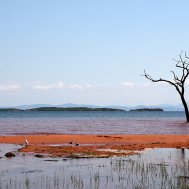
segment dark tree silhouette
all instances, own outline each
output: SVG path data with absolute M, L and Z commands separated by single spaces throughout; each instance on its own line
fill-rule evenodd
M 144 69 L 144 76 L 149 80 L 153 82 L 165 82 L 175 87 L 177 92 L 179 93 L 182 103 L 184 107 L 186 118 L 187 122 L 189 122 L 189 116 L 188 107 L 185 98 L 184 93 L 185 95 L 185 86 L 186 78 L 188 77 L 189 73 L 189 56 L 188 58 L 186 51 L 184 54 L 182 50 L 179 56 L 179 59 L 177 60 L 174 59 L 174 60 L 176 63 L 176 65 L 175 66 L 181 70 L 181 76 L 177 76 L 177 74 L 173 71 L 171 71 L 173 75 L 173 80 L 168 80 L 160 78 L 158 79 L 153 79 L 149 74 L 148 75 Z

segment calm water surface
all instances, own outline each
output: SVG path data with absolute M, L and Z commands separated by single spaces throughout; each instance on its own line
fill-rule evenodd
M 185 123 L 185 117 L 184 112 L 0 112 L 0 135 L 15 135 L 19 134 L 40 133 L 46 133 L 69 134 L 189 134 L 189 125 Z
M 2 159 L 0 159 L 0 188 L 3 189 L 60 189 L 105 189 L 103 188 L 113 189 L 188 189 L 189 185 L 189 150 L 183 151 L 179 149 L 149 149 L 143 152 L 139 155 L 136 155 L 124 157 L 102 158 L 92 159 L 70 159 L 64 160 L 61 158 L 37 158 L 31 155 L 25 155 L 21 153 L 16 153 L 16 158 L 4 158 L 4 152 L 15 150 L 21 146 L 5 145 L 0 145 Z

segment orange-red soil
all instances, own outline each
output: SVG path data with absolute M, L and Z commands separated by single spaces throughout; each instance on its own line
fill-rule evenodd
M 78 153 L 80 157 L 81 156 L 89 155 L 97 157 L 102 157 L 114 155 L 121 155 L 132 154 L 132 152 L 123 153 L 124 150 L 142 150 L 146 148 L 183 148 L 181 147 L 189 148 L 189 135 L 27 135 L 26 138 L 30 144 L 28 147 L 24 147 L 21 151 L 26 152 L 31 152 L 49 154 L 53 156 L 76 156 Z M 24 136 L 0 136 L 0 143 L 4 143 L 23 144 L 24 142 Z M 80 143 L 79 147 L 69 145 L 69 142 L 73 140 L 76 143 Z M 116 153 L 111 151 L 103 151 L 102 149 L 116 149 L 117 151 Z M 61 146 L 48 146 L 51 144 L 58 144 Z M 102 151 L 99 151 L 100 148 Z

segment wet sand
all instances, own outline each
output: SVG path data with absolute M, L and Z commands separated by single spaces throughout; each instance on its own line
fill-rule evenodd
M 138 150 L 142 150 L 146 148 L 189 148 L 189 135 L 50 135 L 27 135 L 26 138 L 29 141 L 30 145 L 21 149 L 22 152 L 30 152 L 48 154 L 54 156 L 70 157 L 70 155 L 74 156 L 74 154 L 80 154 L 80 156 L 86 156 L 86 154 L 91 157 L 93 156 L 98 157 L 103 157 L 115 155 L 127 155 L 133 153 L 129 151 L 134 151 Z M 24 144 L 24 136 L 0 136 L 0 143 L 13 144 Z M 75 141 L 73 145 L 69 144 L 72 140 Z M 79 146 L 75 146 L 76 143 L 79 143 Z M 50 146 L 56 144 L 60 146 Z

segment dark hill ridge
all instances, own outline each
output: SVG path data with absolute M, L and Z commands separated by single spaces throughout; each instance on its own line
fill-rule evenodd
M 129 111 L 142 111 L 140 112 L 149 111 L 165 111 L 163 109 L 159 108 L 140 108 L 138 109 L 132 109 Z
M 15 111 L 13 112 L 23 111 L 23 110 L 15 108 L 0 108 L 0 111 Z
M 16 112 L 25 111 L 17 108 L 0 108 L 0 111 L 5 112 L 5 111 L 12 112 Z
M 126 111 L 124 110 L 119 109 L 105 108 L 96 108 L 80 107 L 71 107 L 67 108 L 55 107 L 42 107 L 38 108 L 28 109 L 25 111 Z
M 96 108 L 106 108 L 119 109 L 128 111 L 132 109 L 150 108 L 163 108 L 164 111 L 184 111 L 183 106 L 182 104 L 174 105 L 168 104 L 150 105 L 141 105 L 133 106 L 115 105 L 111 105 L 101 106 L 93 105 L 87 104 L 89 105 L 83 104 L 78 104 L 69 103 L 65 104 L 54 105 L 50 104 L 33 104 L 29 105 L 11 106 L 5 106 L 0 108 L 14 108 L 24 110 L 37 108 L 44 107 L 58 107 L 62 108 L 79 107 Z
M 96 108 L 80 107 L 70 107 L 66 108 L 58 107 L 38 107 L 40 108 L 35 108 L 23 110 L 15 108 L 0 108 L 0 111 L 9 111 L 13 112 L 14 110 L 14 112 L 17 111 L 15 112 L 22 111 L 125 111 L 125 110 L 110 108 Z

